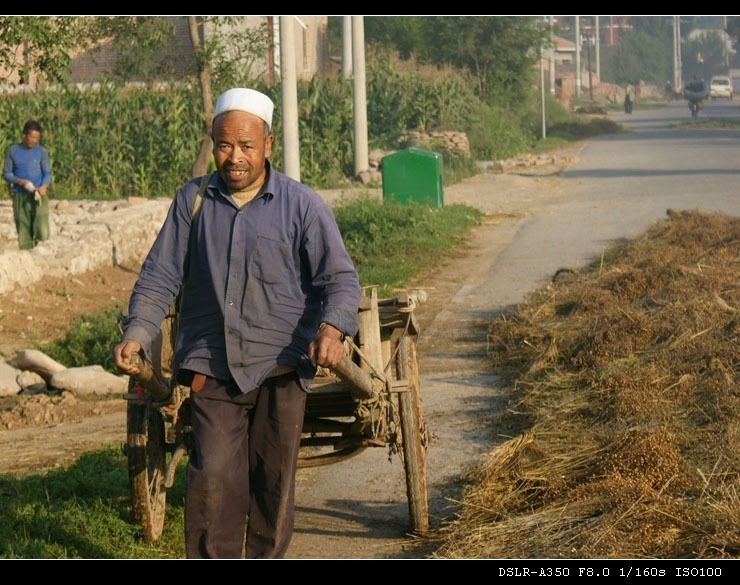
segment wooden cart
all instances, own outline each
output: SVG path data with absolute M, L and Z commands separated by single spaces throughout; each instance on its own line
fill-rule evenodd
M 357 337 L 345 340 L 346 356 L 337 368 L 319 371 L 308 394 L 299 459 L 299 468 L 334 463 L 359 454 L 369 447 L 382 447 L 401 457 L 404 465 L 411 532 L 420 535 L 429 529 L 426 475 L 426 452 L 429 438 L 422 411 L 416 344 L 419 331 L 414 315 L 415 308 L 425 297 L 423 291 L 403 292 L 392 298 L 378 300 L 376 288 L 365 289 L 359 308 L 360 326 Z M 174 316 L 172 312 L 162 325 L 162 340 L 153 348 L 152 363 L 140 361 L 141 374 L 131 378 L 127 398 L 127 438 L 124 449 L 128 462 L 133 517 L 146 541 L 155 541 L 161 536 L 164 524 L 167 490 L 173 485 L 180 461 L 187 455 L 192 440 L 188 412 L 189 389 L 170 380 Z

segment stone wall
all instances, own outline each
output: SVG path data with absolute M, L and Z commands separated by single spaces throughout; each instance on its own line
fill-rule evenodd
M 101 202 L 85 201 L 50 201 L 50 238 L 30 250 L 18 250 L 10 200 L 0 202 L 0 294 L 6 294 L 20 287 L 36 282 L 45 276 L 65 277 L 90 271 L 102 266 L 140 266 L 144 259 L 165 218 L 171 200 L 165 199 L 150 200 L 134 198 L 127 200 Z

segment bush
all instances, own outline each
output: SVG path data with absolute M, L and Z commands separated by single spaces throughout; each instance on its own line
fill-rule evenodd
M 73 323 L 61 338 L 41 345 L 37 348 L 58 362 L 68 367 L 84 367 L 92 364 L 100 365 L 108 372 L 119 374 L 113 363 L 112 348 L 120 339 L 120 332 L 117 326 L 120 309 L 116 307 L 111 307 L 103 312 L 83 317 Z

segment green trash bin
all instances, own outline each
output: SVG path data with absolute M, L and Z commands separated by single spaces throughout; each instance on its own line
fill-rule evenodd
M 440 154 L 414 147 L 410 147 L 401 151 L 386 156 L 381 159 L 381 169 L 384 200 L 392 200 L 404 204 L 413 203 L 424 204 L 434 207 L 443 207 L 442 158 Z

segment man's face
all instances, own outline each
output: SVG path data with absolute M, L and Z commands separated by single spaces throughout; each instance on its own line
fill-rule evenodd
M 34 147 L 35 145 L 39 143 L 41 137 L 41 133 L 35 130 L 31 130 L 24 134 L 22 142 L 25 147 L 30 148 Z
M 272 134 L 265 139 L 265 122 L 258 117 L 243 111 L 229 111 L 216 117 L 213 124 L 213 154 L 219 174 L 226 184 L 231 192 L 244 190 L 263 177 L 265 172 L 265 159 L 271 155 Z

